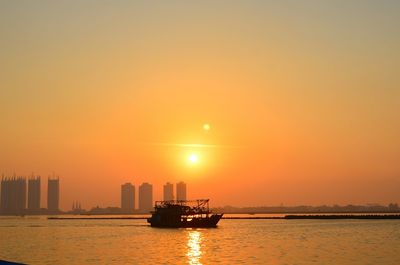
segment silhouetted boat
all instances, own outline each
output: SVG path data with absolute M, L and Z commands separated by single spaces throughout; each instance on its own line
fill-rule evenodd
M 195 200 L 189 201 L 185 200 L 173 201 L 157 201 L 155 205 L 155 211 L 152 212 L 152 217 L 147 219 L 148 223 L 150 223 L 152 227 L 191 227 L 195 228 L 208 227 L 216 227 L 218 222 L 222 218 L 223 214 L 212 214 L 209 209 L 209 199 L 202 199 L 200 200 Z

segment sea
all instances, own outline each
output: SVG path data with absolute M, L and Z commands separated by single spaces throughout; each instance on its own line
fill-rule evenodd
M 273 219 L 222 219 L 217 228 L 199 229 L 179 229 L 153 228 L 148 225 L 145 219 L 93 219 L 51 220 L 44 216 L 27 216 L 23 217 L 0 217 L 0 259 L 28 264 L 203 264 L 263 264 L 280 265 L 325 264 L 400 265 L 400 220 L 295 220 Z

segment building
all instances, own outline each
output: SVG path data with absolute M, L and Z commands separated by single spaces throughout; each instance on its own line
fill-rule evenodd
M 163 200 L 166 201 L 174 200 L 173 189 L 173 184 L 168 182 L 163 186 Z
M 10 178 L 6 178 L 5 179 L 3 175 L 1 182 L 1 196 L 0 209 L 3 214 L 24 214 L 26 209 L 26 179 L 23 177 L 17 177 L 15 176 Z
M 131 213 L 134 211 L 135 207 L 135 186 L 130 183 L 126 183 L 122 185 L 121 186 L 121 209 L 122 211 L 127 213 Z
M 179 200 L 187 200 L 186 184 L 185 183 L 181 181 L 182 182 L 177 183 L 176 186 L 176 199 Z
M 147 183 L 143 183 L 143 184 L 139 186 L 139 211 L 143 213 L 147 213 L 153 210 L 153 188 L 151 184 Z
M 41 183 L 40 176 L 34 177 L 36 176 L 33 176 L 28 179 L 28 211 L 31 212 L 39 212 L 40 210 L 41 187 Z
M 47 204 L 47 208 L 49 212 L 58 212 L 59 210 L 59 178 L 50 178 L 49 176 L 48 183 L 48 189 Z
M 85 212 L 85 211 L 83 208 L 82 210 L 81 203 L 77 201 L 73 201 L 72 208 L 73 209 L 69 212 L 75 214 L 80 214 Z

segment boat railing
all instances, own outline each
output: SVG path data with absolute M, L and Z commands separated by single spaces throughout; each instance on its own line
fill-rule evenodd
M 197 200 L 176 200 L 160 201 L 156 201 L 155 203 L 155 207 L 156 209 L 169 208 L 178 208 L 183 212 L 181 213 L 187 215 L 202 214 L 206 214 L 210 213 L 209 206 L 209 199 L 199 199 Z

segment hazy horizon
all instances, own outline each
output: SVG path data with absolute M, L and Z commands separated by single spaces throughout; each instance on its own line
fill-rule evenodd
M 0 1 L 0 147 L 0 174 L 30 176 L 32 172 L 42 176 L 42 205 L 45 205 L 47 178 L 53 172 L 60 177 L 60 209 L 69 210 L 73 201 L 79 201 L 87 209 L 97 205 L 102 207 L 119 205 L 121 183 L 132 182 L 136 187 L 144 182 L 153 183 L 154 200 L 162 199 L 162 184 L 183 181 L 188 183 L 188 198 L 211 198 L 211 206 L 334 205 L 400 202 L 400 52 L 400 2 L 396 1 L 204 1 L 198 2 L 176 1 Z

